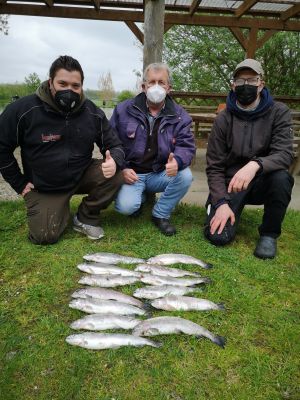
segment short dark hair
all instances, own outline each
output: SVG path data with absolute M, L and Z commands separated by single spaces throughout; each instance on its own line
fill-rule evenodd
M 75 71 L 76 71 L 80 72 L 81 78 L 81 83 L 83 83 L 84 78 L 84 74 L 82 68 L 80 64 L 77 60 L 70 56 L 64 55 L 66 56 L 61 56 L 56 59 L 52 64 L 49 71 L 49 75 L 52 80 L 53 81 L 56 74 L 58 70 L 63 69 L 64 69 L 70 72 Z

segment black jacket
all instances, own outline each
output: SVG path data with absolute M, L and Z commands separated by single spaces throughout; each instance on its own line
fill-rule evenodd
M 257 160 L 261 167 L 260 173 L 267 173 L 278 170 L 288 169 L 293 160 L 293 136 L 291 116 L 290 111 L 285 104 L 278 102 L 272 102 L 264 107 L 265 98 L 268 94 L 265 88 L 262 97 L 262 105 L 258 110 L 248 117 L 247 113 L 242 114 L 241 112 L 227 102 L 227 109 L 221 112 L 216 118 L 209 138 L 206 159 L 207 157 L 207 173 L 209 189 L 212 199 L 212 204 L 215 205 L 223 200 L 229 201 L 230 197 L 227 192 L 227 187 L 231 179 L 238 170 L 252 160 Z
M 37 190 L 43 192 L 62 192 L 71 190 L 76 186 L 84 172 L 91 162 L 95 142 L 97 144 L 103 156 L 108 149 L 117 165 L 122 166 L 124 159 L 124 154 L 122 145 L 115 130 L 110 125 L 103 111 L 97 107 L 89 100 L 83 98 L 80 105 L 72 112 L 67 114 L 60 111 L 52 99 L 47 82 L 44 82 L 34 95 L 24 97 L 8 106 L 0 116 L 0 171 L 5 179 L 17 193 L 21 193 L 28 182 L 32 182 Z M 12 152 L 20 145 L 23 169 L 22 173 Z

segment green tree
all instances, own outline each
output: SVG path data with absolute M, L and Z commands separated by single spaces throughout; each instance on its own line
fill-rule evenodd
M 135 95 L 132 91 L 128 90 L 124 90 L 120 92 L 117 97 L 117 102 L 119 103 L 125 100 L 135 97 Z
M 4 35 L 8 35 L 8 15 L 0 15 L 0 33 L 3 33 Z
M 173 72 L 173 89 L 182 90 L 227 92 L 230 85 L 230 80 L 232 76 L 232 72 L 237 64 L 245 58 L 245 52 L 235 38 L 227 28 L 214 28 L 194 26 L 175 26 L 165 36 L 164 60 L 170 65 Z M 265 80 L 272 93 L 278 94 L 295 95 L 300 85 L 300 49 L 299 44 L 300 32 L 279 32 L 272 37 L 262 48 L 257 51 L 256 58 L 261 61 L 265 71 Z
M 27 78 L 26 76 L 24 80 L 27 88 L 28 94 L 34 93 L 41 83 L 41 81 L 36 72 L 29 74 Z

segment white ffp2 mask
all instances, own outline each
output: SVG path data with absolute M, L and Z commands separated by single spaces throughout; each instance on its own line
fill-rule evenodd
M 161 103 L 165 99 L 166 95 L 167 94 L 165 89 L 159 85 L 157 84 L 156 84 L 148 89 L 147 88 L 146 95 L 148 100 L 152 103 L 157 104 Z

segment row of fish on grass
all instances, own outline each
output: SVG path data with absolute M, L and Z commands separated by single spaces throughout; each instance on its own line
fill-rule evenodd
M 165 254 L 150 258 L 146 260 L 109 253 L 98 253 L 87 255 L 83 257 L 86 262 L 78 265 L 79 269 L 87 274 L 78 282 L 90 286 L 75 291 L 72 295 L 73 299 L 68 306 L 90 314 L 70 324 L 71 328 L 77 330 L 100 331 L 112 329 L 133 329 L 132 334 L 87 332 L 71 335 L 66 338 L 67 343 L 90 349 L 98 349 L 117 348 L 123 346 L 145 346 L 160 347 L 162 344 L 143 337 L 167 334 L 182 333 L 199 337 L 206 337 L 219 346 L 224 347 L 226 340 L 221 336 L 215 335 L 203 327 L 191 321 L 178 317 L 163 316 L 141 320 L 136 317 L 148 317 L 150 308 L 168 311 L 181 310 L 187 311 L 194 310 L 224 310 L 223 304 L 217 304 L 205 299 L 184 296 L 191 293 L 198 293 L 203 290 L 195 285 L 212 282 L 208 277 L 202 277 L 199 273 L 165 266 L 178 263 L 185 264 L 195 264 L 206 269 L 213 266 L 196 258 L 182 254 Z M 137 283 L 142 282 L 149 285 L 135 290 L 132 297 L 111 288 Z M 128 264 L 138 264 L 134 270 L 118 267 L 117 263 Z M 143 303 L 140 299 L 152 300 L 150 303 Z

